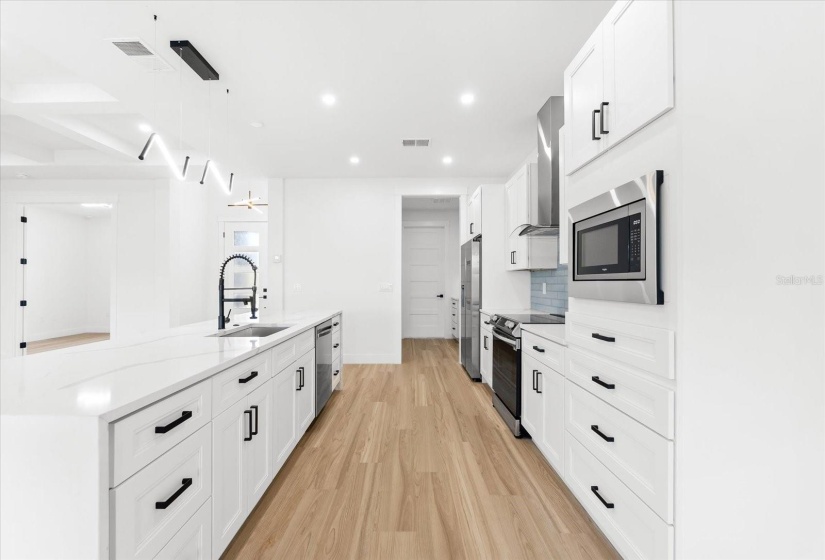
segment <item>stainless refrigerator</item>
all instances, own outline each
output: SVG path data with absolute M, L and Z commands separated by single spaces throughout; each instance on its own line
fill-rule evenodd
M 481 381 L 480 366 L 480 319 L 481 297 L 481 241 L 480 237 L 467 242 L 461 247 L 461 303 L 460 312 L 461 316 L 460 331 L 461 353 L 461 363 L 472 380 Z

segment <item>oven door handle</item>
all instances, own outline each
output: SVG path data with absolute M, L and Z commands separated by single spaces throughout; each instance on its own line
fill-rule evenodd
M 498 339 L 510 346 L 515 350 L 519 350 L 519 342 L 516 340 L 512 340 L 504 337 L 500 335 L 493 331 L 494 338 Z

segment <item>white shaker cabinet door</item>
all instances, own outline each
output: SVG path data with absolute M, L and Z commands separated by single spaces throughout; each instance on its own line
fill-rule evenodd
M 297 383 L 298 391 L 296 399 L 296 429 L 298 440 L 302 437 L 308 427 L 312 422 L 315 416 L 315 368 L 314 353 L 311 352 L 306 354 L 293 365 L 295 372 Z
M 246 399 L 242 399 L 212 420 L 213 438 L 213 557 L 218 558 L 232 539 L 245 520 L 247 511 L 245 466 L 244 461 L 244 448 L 249 442 L 243 440 L 249 436 L 249 417 Z
M 539 447 L 546 458 L 560 476 L 564 477 L 564 454 L 565 421 L 564 414 L 565 392 L 564 376 L 552 369 L 542 365 L 538 379 L 538 384 L 543 398 L 543 423 L 540 433 Z
M 634 0 L 624 0 L 616 3 L 603 21 L 605 94 L 604 101 L 608 103 L 604 109 L 605 141 L 611 146 L 629 136 L 674 106 L 673 25 L 673 3 L 669 0 L 652 1 Z
M 522 394 L 521 423 L 536 443 L 541 442 L 542 434 L 544 407 L 539 380 L 539 372 L 543 366 L 536 360 L 528 355 L 522 353 Z
M 566 143 L 566 170 L 568 174 L 578 169 L 601 153 L 604 145 L 599 129 L 600 121 L 600 108 L 604 99 L 603 50 L 602 29 L 600 25 L 594 32 L 565 71 L 564 76 Z
M 298 381 L 298 375 L 290 369 L 282 372 L 274 377 L 272 381 L 273 389 L 273 454 L 276 473 L 285 462 L 296 443 L 296 404 Z
M 272 429 L 273 416 L 273 386 L 270 382 L 252 392 L 247 399 L 248 409 L 252 411 L 252 419 L 253 423 L 252 438 L 247 444 L 245 449 L 246 457 L 247 496 L 248 504 L 247 511 L 251 511 L 263 495 L 274 477 L 274 461 Z

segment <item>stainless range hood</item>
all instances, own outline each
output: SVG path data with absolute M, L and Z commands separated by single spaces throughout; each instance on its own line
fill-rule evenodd
M 520 236 L 558 236 L 560 224 L 559 215 L 559 129 L 564 125 L 564 96 L 551 96 L 537 114 L 538 172 L 538 210 L 535 223 L 521 225 Z

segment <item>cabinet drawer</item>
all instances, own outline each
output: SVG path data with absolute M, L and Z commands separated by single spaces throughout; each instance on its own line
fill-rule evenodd
M 189 436 L 211 420 L 211 382 L 207 380 L 174 394 L 114 423 L 110 428 L 113 445 L 113 465 L 111 487 L 116 486 Z
M 271 377 L 270 358 L 270 353 L 267 352 L 244 361 L 212 377 L 213 417 L 217 416 L 233 404 L 267 381 Z
M 333 330 L 334 332 L 340 330 L 341 324 L 341 315 L 336 315 L 336 316 L 332 318 L 332 322 Z
M 605 361 L 574 349 L 567 349 L 565 373 L 569 379 L 636 420 L 669 439 L 674 439 L 674 392 L 628 371 L 612 362 Z
M 574 313 L 567 313 L 566 318 L 568 345 L 581 347 L 606 357 L 642 370 L 669 378 L 674 378 L 674 336 L 672 331 L 593 316 Z
M 315 329 L 311 329 L 277 345 L 273 351 L 273 374 L 277 374 L 291 364 L 310 349 L 314 348 L 315 336 Z M 337 322 L 334 319 L 333 323 Z
M 487 330 L 492 330 L 491 318 L 490 314 L 482 313 L 480 315 L 480 328 Z
M 112 517 L 111 530 L 114 537 L 112 545 L 112 557 L 120 559 L 135 558 L 154 558 L 170 540 L 208 499 L 211 491 L 211 422 L 163 455 L 118 487 L 110 491 Z
M 565 426 L 567 430 L 665 521 L 672 524 L 673 488 L 673 443 L 650 430 L 568 380 L 565 389 Z
M 525 353 L 533 357 L 546 366 L 560 373 L 564 374 L 564 347 L 537 336 L 524 330 L 522 333 L 522 348 Z
M 208 499 L 201 507 L 172 538 L 155 557 L 155 560 L 211 560 L 211 528 L 212 524 L 211 509 L 211 499 Z
M 567 436 L 565 440 L 565 482 L 623 558 L 661 560 L 673 558 L 674 529 L 660 518 L 573 437 Z M 596 493 L 603 499 L 615 507 L 609 508 L 601 502 Z
M 336 356 L 340 356 L 341 348 L 341 335 L 340 331 L 336 331 L 332 333 L 332 345 L 333 361 Z
M 458 338 L 458 331 L 457 326 L 453 325 L 452 328 L 452 335 L 454 338 Z
M 340 383 L 342 376 L 342 367 L 340 358 L 336 358 L 338 359 L 333 359 L 332 370 L 332 382 L 333 390 Z

